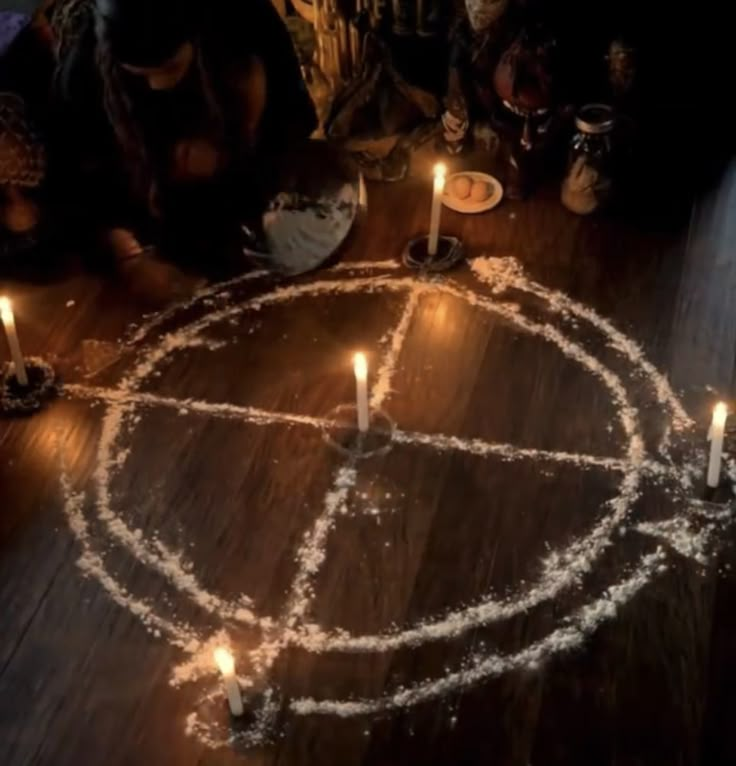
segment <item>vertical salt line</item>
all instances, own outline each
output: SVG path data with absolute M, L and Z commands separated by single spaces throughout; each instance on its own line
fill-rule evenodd
M 302 543 L 295 557 L 298 566 L 297 573 L 291 587 L 284 611 L 276 626 L 269 630 L 263 641 L 250 655 L 256 675 L 263 674 L 268 671 L 284 648 L 291 643 L 299 644 L 297 627 L 304 618 L 314 598 L 313 583 L 325 560 L 327 540 L 337 517 L 348 513 L 347 499 L 357 480 L 356 462 L 358 457 L 353 456 L 336 471 L 333 482 L 324 499 L 322 512 L 315 521 L 311 529 L 305 533 Z
M 423 291 L 418 288 L 413 288 L 410 293 L 400 319 L 394 330 L 387 335 L 385 340 L 389 343 L 373 385 L 370 405 L 373 410 L 380 409 L 391 391 L 397 363 L 409 328 L 418 304 L 419 298 Z
M 288 599 L 285 623 L 288 628 L 292 628 L 306 613 L 314 597 L 313 581 L 325 560 L 327 540 L 337 517 L 348 513 L 347 500 L 350 492 L 355 486 L 357 480 L 356 457 L 351 457 L 346 464 L 337 470 L 333 483 L 324 498 L 323 511 L 305 537 L 296 557 L 299 567 Z

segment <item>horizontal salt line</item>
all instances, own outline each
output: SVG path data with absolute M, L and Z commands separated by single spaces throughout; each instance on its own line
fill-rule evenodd
M 103 401 L 112 404 L 134 404 L 150 407 L 160 407 L 181 411 L 199 413 L 224 418 L 231 418 L 259 424 L 290 424 L 305 425 L 316 428 L 328 428 L 335 425 L 331 420 L 311 416 L 269 411 L 249 406 L 241 406 L 228 403 L 214 403 L 191 399 L 180 399 L 141 392 L 84 386 L 74 384 L 65 386 L 65 393 L 86 399 Z
M 601 457 L 587 454 L 579 454 L 517 447 L 511 444 L 487 442 L 476 438 L 465 439 L 439 434 L 428 434 L 396 430 L 391 437 L 395 443 L 427 446 L 442 451 L 456 451 L 479 456 L 496 456 L 506 460 L 535 460 L 570 464 L 588 467 L 597 467 L 624 473 L 635 468 L 654 475 L 663 475 L 675 472 L 655 461 L 643 461 L 640 465 L 626 459 Z
M 654 461 L 646 460 L 636 465 L 625 459 L 516 447 L 510 444 L 489 442 L 475 438 L 466 439 L 440 434 L 428 434 L 397 430 L 392 433 L 392 441 L 397 444 L 422 445 L 441 451 L 454 451 L 481 456 L 495 456 L 507 460 L 534 460 L 601 468 L 623 473 L 635 468 L 656 476 L 677 475 L 677 471 Z M 208 415 L 221 418 L 231 418 L 257 424 L 280 424 L 303 425 L 318 429 L 340 427 L 337 423 L 328 419 L 290 413 L 275 412 L 248 406 L 241 406 L 228 403 L 214 403 L 191 399 L 180 399 L 141 392 L 87 386 L 73 384 L 65 387 L 65 393 L 85 399 L 102 401 L 112 404 L 134 404 Z
M 459 451 L 481 456 L 491 455 L 511 460 L 535 460 L 586 465 L 621 471 L 629 470 L 631 466 L 629 461 L 616 458 L 597 457 L 592 455 L 550 451 L 531 448 L 521 448 L 505 443 L 491 443 L 475 438 L 466 439 L 438 434 L 426 434 L 413 432 L 397 431 L 392 435 L 395 442 L 405 444 L 421 444 L 445 451 Z

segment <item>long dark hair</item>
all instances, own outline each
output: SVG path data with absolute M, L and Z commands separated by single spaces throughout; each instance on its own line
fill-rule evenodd
M 140 122 L 137 118 L 133 97 L 126 83 L 119 62 L 114 54 L 104 21 L 97 16 L 95 23 L 96 51 L 96 63 L 101 78 L 105 111 L 122 153 L 134 193 L 149 205 L 157 183 L 156 170 Z M 224 119 L 221 101 L 212 85 L 210 73 L 205 63 L 200 41 L 192 41 L 195 49 L 195 57 L 192 65 L 196 67 L 198 80 L 210 123 L 219 140 L 224 134 Z
M 111 46 L 103 34 L 104 26 L 98 22 L 95 26 L 97 35 L 96 61 L 102 84 L 104 106 L 106 114 L 122 153 L 134 192 L 144 200 L 149 196 L 154 179 L 154 175 L 141 129 L 135 118 L 132 100 L 121 76 L 121 71 L 111 51 Z

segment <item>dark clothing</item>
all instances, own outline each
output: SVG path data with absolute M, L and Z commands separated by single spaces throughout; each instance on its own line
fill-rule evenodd
M 151 220 L 152 207 L 158 207 L 165 229 L 178 229 L 183 240 L 191 239 L 190 228 L 196 220 L 216 236 L 216 228 L 245 214 L 239 203 L 269 175 L 270 158 L 277 156 L 287 145 L 309 136 L 316 126 L 316 117 L 287 29 L 269 0 L 250 0 L 246 4 L 212 0 L 202 6 L 194 43 L 195 59 L 181 83 L 169 91 L 152 92 L 143 80 L 119 70 L 117 76 L 130 100 L 134 127 L 145 148 L 148 188 L 135 187 L 134 161 L 118 142 L 104 106 L 104 86 L 96 60 L 97 44 L 92 10 L 78 42 L 59 64 L 56 87 L 62 129 L 57 144 L 61 172 L 67 174 L 81 168 L 77 174 L 87 208 L 101 226 L 140 229 L 141 224 Z M 174 153 L 179 141 L 203 140 L 216 150 L 219 161 L 215 176 L 205 182 L 181 183 L 172 171 Z M 266 105 L 255 135 L 248 135 L 248 76 L 259 61 L 266 76 Z

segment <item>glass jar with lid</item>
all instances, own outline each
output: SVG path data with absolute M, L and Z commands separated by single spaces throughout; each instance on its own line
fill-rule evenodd
M 575 122 L 577 130 L 572 140 L 570 150 L 566 175 L 562 185 L 561 199 L 566 208 L 577 214 L 589 214 L 604 206 L 610 199 L 612 188 L 612 145 L 611 140 L 615 122 L 613 109 L 609 105 L 599 104 L 589 104 L 579 110 Z

